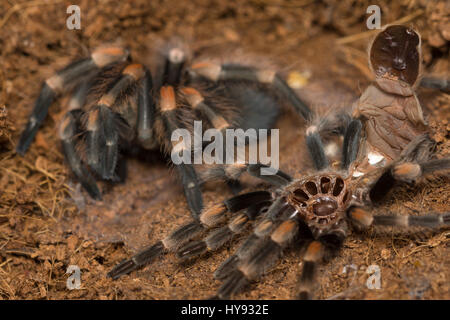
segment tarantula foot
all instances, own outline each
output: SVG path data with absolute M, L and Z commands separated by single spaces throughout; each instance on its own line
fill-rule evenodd
M 108 272 L 107 276 L 113 279 L 114 280 L 118 279 L 120 276 L 131 273 L 131 272 L 136 270 L 140 267 L 131 259 L 127 259 L 129 260 L 124 260 L 116 266 L 109 272 Z
M 443 222 L 444 225 L 446 226 L 450 225 L 450 213 L 445 213 L 447 214 L 444 214 L 442 218 Z
M 310 300 L 312 299 L 311 295 L 309 291 L 301 291 L 297 293 L 296 298 L 298 300 Z
M 128 274 L 148 264 L 156 258 L 164 253 L 164 248 L 163 242 L 159 241 L 154 244 L 133 256 L 131 259 L 125 260 L 120 263 L 111 270 L 106 276 L 113 278 L 111 279 L 116 279 L 123 275 Z

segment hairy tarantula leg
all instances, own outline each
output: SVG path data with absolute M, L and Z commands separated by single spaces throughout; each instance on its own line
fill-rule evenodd
M 316 126 L 310 126 L 306 131 L 306 142 L 308 149 L 310 155 L 313 161 L 314 165 L 317 170 L 321 170 L 328 167 L 328 160 L 326 156 L 323 144 L 320 135 Z
M 263 274 L 271 267 L 275 264 L 281 255 L 284 248 L 291 243 L 298 231 L 298 222 L 294 219 L 290 219 L 279 224 L 270 235 L 259 243 L 257 249 L 246 259 L 238 263 L 237 267 L 225 281 L 218 291 L 217 296 L 222 299 L 226 299 L 239 292 L 251 281 L 258 278 Z
M 434 228 L 434 229 L 450 225 L 450 213 L 419 216 L 405 215 L 374 215 L 360 207 L 353 207 L 348 212 L 348 217 L 356 226 L 366 228 L 372 225 L 387 226 L 394 226 L 407 228 L 408 227 L 415 227 Z
M 200 212 L 203 207 L 203 203 L 202 196 L 196 171 L 192 165 L 181 164 L 176 166 L 177 170 L 179 171 L 184 189 L 185 195 L 190 209 L 194 217 L 198 217 Z
M 430 174 L 439 171 L 444 171 L 450 169 L 450 157 L 445 159 L 437 159 L 419 163 L 407 162 L 395 165 L 392 170 L 392 173 L 395 179 L 400 180 L 398 181 L 412 182 L 424 175 Z
M 199 219 L 188 223 L 181 226 L 168 235 L 165 239 L 161 240 L 141 251 L 129 259 L 122 262 L 113 268 L 108 274 L 109 277 L 116 279 L 122 275 L 127 274 L 152 262 L 154 259 L 167 252 L 174 251 L 183 244 L 195 237 L 205 230 L 213 227 L 225 219 L 224 215 L 227 211 L 225 204 L 220 204 L 204 210 Z
M 272 71 L 264 70 L 258 70 L 253 68 L 235 65 L 219 65 L 211 63 L 199 63 L 191 66 L 191 71 L 212 81 L 225 80 L 246 80 L 259 82 L 265 84 L 270 84 L 284 96 L 294 107 L 297 113 L 307 120 L 311 119 L 312 113 L 308 106 L 302 101 L 279 75 Z
M 240 234 L 245 228 L 248 224 L 249 220 L 245 213 L 241 213 L 234 217 L 230 223 L 211 232 L 203 239 L 189 242 L 181 247 L 176 253 L 177 257 L 181 260 L 187 260 L 201 255 L 209 251 L 214 251 L 223 246 L 226 242 L 230 241 L 236 235 Z
M 319 241 L 312 241 L 308 246 L 305 254 L 303 260 L 303 269 L 297 285 L 296 292 L 296 298 L 303 300 L 311 299 L 313 289 L 314 281 L 316 278 L 317 270 L 317 266 L 324 254 L 324 245 Z
M 224 226 L 213 231 L 206 235 L 206 237 L 200 240 L 190 242 L 180 247 L 177 253 L 177 257 L 182 260 L 185 260 L 200 256 L 208 251 L 214 251 L 220 248 L 227 242 L 232 240 L 233 236 L 237 235 L 243 232 L 250 222 L 255 220 L 261 213 L 263 208 L 269 206 L 271 202 L 267 200 L 260 202 L 256 202 L 249 207 L 242 213 L 240 213 L 232 218 L 230 222 Z M 239 203 L 239 196 L 237 198 Z
M 269 236 L 272 231 L 279 223 L 276 219 L 286 208 L 285 201 L 281 199 L 272 203 L 268 210 L 264 215 L 262 220 L 257 224 L 252 233 L 242 244 L 232 256 L 227 259 L 218 267 L 214 273 L 214 277 L 219 280 L 228 278 L 230 274 L 232 274 L 237 267 L 238 263 L 245 260 L 257 250 L 259 243 Z M 288 210 L 288 216 L 291 211 Z
M 420 86 L 427 88 L 436 89 L 440 90 L 445 93 L 450 93 L 450 79 L 441 78 L 433 77 L 423 77 L 420 82 Z
M 343 146 L 342 163 L 342 168 L 347 170 L 349 166 L 356 158 L 358 153 L 362 128 L 362 124 L 360 120 L 354 119 L 349 124 L 346 131 L 344 138 Z
M 203 206 L 203 201 L 198 179 L 197 174 L 192 164 L 186 164 L 182 163 L 178 165 L 175 165 L 181 177 L 187 202 L 193 216 L 197 218 L 201 211 Z M 176 111 L 177 107 L 175 97 L 175 92 L 173 86 L 165 86 L 160 89 L 160 109 L 168 140 L 171 141 L 172 132 L 179 128 L 176 116 Z M 190 151 L 188 146 L 186 146 L 184 141 L 172 142 L 172 152 L 182 152 Z
M 122 262 L 111 270 L 107 275 L 115 280 L 122 275 L 129 273 L 151 262 L 156 258 L 166 252 L 176 251 L 181 246 L 201 233 L 214 227 L 226 220 L 226 212 L 234 213 L 251 206 L 254 203 L 260 203 L 271 199 L 270 193 L 265 191 L 256 191 L 234 197 L 225 201 L 221 204 L 216 205 L 203 210 L 198 219 L 183 225 L 174 231 L 164 239 L 154 244 L 143 250 L 131 258 Z
M 215 113 L 211 107 L 206 104 L 202 95 L 196 89 L 189 87 L 181 88 L 181 92 L 185 95 L 186 99 L 191 106 L 195 110 L 199 110 L 203 114 L 204 114 L 214 127 L 216 130 L 222 131 L 230 127 L 230 124 L 221 116 Z
M 223 132 L 225 129 L 230 127 L 230 124 L 221 116 L 216 114 L 205 102 L 203 97 L 197 90 L 193 88 L 188 87 L 182 89 L 182 91 L 190 105 L 194 108 L 202 112 L 208 119 L 213 125 L 216 129 Z M 261 175 L 261 168 L 268 168 L 270 167 L 260 164 L 251 164 L 253 165 L 248 165 L 247 170 L 250 174 L 256 177 L 266 181 L 276 186 L 281 186 L 286 184 L 293 179 L 288 175 L 279 170 L 271 175 Z M 235 166 L 232 165 L 230 166 L 239 169 L 243 167 L 238 164 Z M 230 180 L 234 180 L 233 176 Z
M 101 198 L 101 194 L 96 183 L 96 182 L 82 162 L 76 151 L 76 135 L 78 132 L 77 123 L 81 113 L 81 110 L 72 110 L 65 114 L 64 118 L 61 125 L 59 134 L 62 141 L 63 149 L 65 157 L 68 162 L 71 169 L 84 188 L 92 198 L 100 200 Z
M 118 153 L 118 134 L 115 125 L 114 115 L 110 108 L 104 105 L 99 105 L 96 109 L 89 113 L 88 117 L 87 134 L 87 138 L 88 150 L 87 154 L 88 164 L 104 179 L 114 179 Z
M 26 127 L 21 136 L 18 144 L 16 150 L 19 154 L 24 155 L 35 136 L 40 126 L 46 117 L 50 106 L 59 93 L 64 93 L 69 88 L 75 86 L 85 79 L 86 75 L 90 75 L 91 71 L 101 68 L 110 63 L 121 61 L 125 60 L 128 56 L 128 52 L 124 49 L 119 47 L 104 47 L 96 50 L 92 53 L 90 58 L 83 59 L 70 64 L 45 81 L 42 86 L 40 94 L 35 104 Z
M 170 49 L 168 53 L 166 58 L 163 76 L 163 82 L 168 85 L 173 86 L 178 86 L 181 78 L 181 74 L 182 70 L 187 58 L 185 52 L 180 48 L 174 48 Z
M 251 175 L 262 180 L 267 182 L 275 186 L 282 186 L 288 184 L 292 179 L 289 175 L 280 170 L 274 172 L 273 168 L 259 163 L 255 164 L 235 163 L 228 165 L 224 165 L 221 169 L 221 173 L 226 178 L 230 180 L 235 180 L 239 178 L 241 174 L 247 171 Z M 262 174 L 261 169 L 263 168 L 267 168 L 271 174 Z
M 144 75 L 141 81 L 141 85 L 139 89 L 138 96 L 138 111 L 137 136 L 139 141 L 144 148 L 151 148 L 155 143 L 153 136 L 153 128 L 155 119 L 155 115 L 156 107 L 154 101 L 151 96 L 151 91 L 153 88 L 152 78 L 150 72 L 146 69 Z
M 191 106 L 195 110 L 199 111 L 206 117 L 216 130 L 220 131 L 223 136 L 225 135 L 225 130 L 231 126 L 226 119 L 219 115 L 205 102 L 203 97 L 200 92 L 195 89 L 191 87 L 186 87 L 181 89 L 181 91 L 184 95 L 187 101 Z M 227 179 L 227 183 L 230 187 L 233 192 L 238 193 L 240 188 L 239 180 L 233 179 Z M 224 150 L 226 150 L 226 143 L 224 138 L 223 141 Z M 225 161 L 226 157 L 224 153 L 224 158 L 221 160 Z
M 88 119 L 87 132 L 88 152 L 88 164 L 104 179 L 113 179 L 115 176 L 115 170 L 117 162 L 118 152 L 118 142 L 119 138 L 116 126 L 114 113 L 112 108 L 118 96 L 133 84 L 141 80 L 145 74 L 145 68 L 139 64 L 131 64 L 124 68 L 121 74 L 111 89 L 99 99 L 95 110 L 90 113 Z
M 276 186 L 280 187 L 286 185 L 290 182 L 292 181 L 292 177 L 280 170 L 278 170 L 272 174 L 263 175 L 261 169 L 264 168 L 268 168 L 270 167 L 262 164 L 250 164 L 249 166 L 248 164 L 247 172 L 253 176 L 265 181 L 273 185 L 274 186 Z
M 300 276 L 298 280 L 295 296 L 297 299 L 304 300 L 313 299 L 314 284 L 316 280 L 318 264 L 323 260 L 330 257 L 341 248 L 346 236 L 342 231 L 327 233 L 309 243 L 303 258 L 303 268 Z
M 228 179 L 227 178 L 226 183 L 230 189 L 233 195 L 235 195 L 239 194 L 242 190 L 242 186 L 239 180 L 237 179 Z

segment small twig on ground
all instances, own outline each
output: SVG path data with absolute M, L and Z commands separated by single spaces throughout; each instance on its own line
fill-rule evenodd
M 39 0 L 37 1 L 33 1 L 21 3 L 16 4 L 9 9 L 6 13 L 2 20 L 0 20 L 0 29 L 4 26 L 9 19 L 14 13 L 19 11 L 28 7 L 44 5 L 51 5 L 56 4 L 62 2 L 62 0 L 57 0 L 50 2 Z

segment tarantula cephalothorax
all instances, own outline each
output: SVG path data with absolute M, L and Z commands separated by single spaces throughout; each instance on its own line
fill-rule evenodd
M 450 213 L 415 216 L 371 214 L 371 207 L 379 202 L 392 188 L 396 182 L 412 182 L 427 174 L 450 169 L 450 159 L 432 159 L 434 142 L 428 137 L 425 129 L 416 127 L 422 118 L 415 122 L 405 116 L 412 111 L 421 116 L 421 110 L 410 84 L 406 84 L 409 94 L 390 96 L 391 92 L 381 92 L 382 103 L 372 104 L 364 99 L 354 106 L 364 116 L 340 123 L 338 131 L 344 134 L 340 164 L 338 168 L 331 165 L 326 155 L 321 135 L 337 125 L 326 119 L 306 129 L 306 146 L 316 169 L 315 173 L 293 178 L 279 170 L 272 178 L 260 176 L 275 187 L 269 191 L 257 191 L 239 195 L 213 206 L 205 208 L 198 219 L 181 226 L 166 237 L 119 264 L 107 274 L 114 279 L 146 265 L 164 253 L 174 252 L 181 261 L 197 257 L 209 251 L 217 250 L 237 235 L 245 232 L 252 223 L 253 232 L 245 239 L 240 247 L 214 273 L 215 278 L 224 281 L 215 298 L 228 298 L 237 293 L 245 286 L 262 275 L 277 262 L 285 249 L 301 245 L 305 247 L 303 270 L 300 275 L 296 294 L 297 298 L 306 299 L 311 297 L 318 263 L 335 255 L 352 228 L 359 230 L 373 226 L 406 228 L 410 227 L 437 228 L 450 225 Z M 381 129 L 382 135 L 366 141 L 368 122 L 376 131 L 381 125 L 384 129 L 396 123 L 405 127 L 406 133 L 393 129 L 391 138 Z M 393 50 L 383 62 L 386 70 L 392 65 L 397 66 L 404 50 Z M 404 84 L 394 82 L 393 73 L 386 72 L 377 82 L 390 81 L 390 87 Z M 394 152 L 389 154 L 386 143 L 399 139 L 403 145 L 395 145 Z M 398 67 L 403 70 L 409 66 L 415 68 L 420 59 L 406 60 L 408 64 Z M 397 46 L 408 47 L 409 37 L 400 37 Z M 260 165 L 248 165 L 248 172 L 259 171 Z M 373 161 L 375 152 L 382 152 L 381 161 Z M 392 42 L 392 38 L 381 32 L 380 37 Z M 418 41 L 408 50 L 418 50 Z M 401 25 L 401 35 L 408 29 Z M 380 93 L 368 96 L 375 99 Z
M 271 128 L 278 113 L 280 98 L 290 103 L 303 118 L 310 119 L 310 110 L 275 72 L 234 64 L 215 64 L 208 62 L 199 62 L 188 66 L 188 55 L 181 46 L 172 46 L 157 60 L 158 66 L 152 75 L 144 65 L 131 62 L 128 51 L 120 46 L 107 46 L 96 49 L 90 57 L 72 63 L 45 81 L 25 129 L 17 146 L 17 152 L 22 155 L 26 152 L 54 99 L 59 95 L 71 92 L 72 96 L 68 104 L 68 111 L 63 118 L 59 133 L 67 162 L 78 180 L 93 199 L 101 199 L 101 194 L 94 177 L 114 181 L 123 179 L 123 158 L 119 158 L 119 151 L 137 147 L 149 150 L 161 148 L 168 152 L 188 147 L 180 142 L 171 142 L 171 133 L 178 128 L 192 129 L 194 119 L 205 120 L 204 131 L 210 126 L 222 131 L 229 127 L 248 128 Z M 198 216 L 203 206 L 197 174 L 192 164 L 181 164 L 175 166 L 182 180 L 188 204 L 194 216 Z

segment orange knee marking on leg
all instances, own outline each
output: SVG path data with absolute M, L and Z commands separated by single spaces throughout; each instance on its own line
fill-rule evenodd
M 98 104 L 101 105 L 109 107 L 113 105 L 115 101 L 116 97 L 113 95 L 108 93 L 104 95 L 100 98 Z
M 237 269 L 242 272 L 243 276 L 248 279 L 252 279 L 256 276 L 257 272 L 254 264 L 247 263 L 243 263 L 245 264 L 239 266 Z
M 101 54 L 113 55 L 118 56 L 126 54 L 126 50 L 122 47 L 118 47 L 112 46 L 111 47 L 107 47 L 99 48 L 98 49 L 94 51 L 94 53 Z
M 46 84 L 54 91 L 58 92 L 58 91 L 62 90 L 62 89 L 64 85 L 64 81 L 62 77 L 57 74 L 53 75 L 53 76 L 46 80 Z
M 294 235 L 297 224 L 294 220 L 289 220 L 284 222 L 279 226 L 277 228 L 272 234 L 271 237 L 272 240 L 280 245 L 285 243 L 292 238 L 293 234 Z
M 216 116 L 212 119 L 211 120 L 212 122 L 214 127 L 218 130 L 221 130 L 225 128 L 229 127 L 229 123 L 222 117 L 220 116 Z
M 322 257 L 323 253 L 323 246 L 320 242 L 316 241 L 314 241 L 310 243 L 305 254 L 304 259 L 306 261 L 314 262 L 319 260 Z
M 98 129 L 98 124 L 97 124 L 99 116 L 99 110 L 97 109 L 92 111 L 91 111 L 88 116 L 87 126 L 87 130 L 90 131 L 94 131 Z
M 136 80 L 138 80 L 144 77 L 145 72 L 143 66 L 140 64 L 131 64 L 127 66 L 122 72 L 124 75 L 128 75 L 132 77 Z
M 373 221 L 373 216 L 368 212 L 360 208 L 353 208 L 350 214 L 352 218 L 353 219 L 365 226 L 367 226 L 367 227 L 371 225 Z
M 261 70 L 256 73 L 258 81 L 259 81 L 262 83 L 268 83 L 268 84 L 272 83 L 274 79 L 276 74 L 274 71 L 268 70 Z
M 161 98 L 160 103 L 160 107 L 163 112 L 172 110 L 176 108 L 175 92 L 172 86 L 165 86 L 167 87 L 162 87 L 160 90 L 160 96 Z
M 260 222 L 255 229 L 255 234 L 259 236 L 262 236 L 268 233 L 271 229 L 273 225 L 272 221 L 270 220 L 265 220 L 261 222 Z
M 67 114 L 63 117 L 63 121 L 61 123 L 59 130 L 59 135 L 62 140 L 70 139 L 71 137 L 69 133 L 67 132 L 66 131 L 70 124 L 71 120 L 71 116 L 68 114 Z
M 198 62 L 200 63 L 196 63 L 191 66 L 191 69 L 198 69 L 207 68 L 216 67 L 217 65 L 213 63 L 207 62 Z
M 413 180 L 419 177 L 421 173 L 421 170 L 420 165 L 413 163 L 404 163 L 394 167 L 394 176 L 399 177 L 397 178 L 402 178 L 410 180 Z
M 94 62 L 98 67 L 102 67 L 110 63 L 120 61 L 124 61 L 128 56 L 128 51 L 125 49 L 121 47 L 102 47 L 104 48 L 99 48 L 94 51 L 91 55 L 91 57 Z
M 228 210 L 227 209 L 224 204 L 219 204 L 211 207 L 205 210 L 200 216 L 200 221 L 204 224 L 208 226 L 213 226 L 222 221 L 226 218 L 225 217 L 224 213 Z
M 188 102 L 191 106 L 195 108 L 204 100 L 201 94 L 195 89 L 191 87 L 184 87 L 186 88 L 182 88 L 181 91 L 185 96 Z
M 195 64 L 191 66 L 191 70 L 200 75 L 209 79 L 213 81 L 217 81 L 219 79 L 222 67 L 219 65 L 207 62 L 201 62 Z
M 242 172 L 246 170 L 247 166 L 245 163 L 231 163 L 233 164 L 227 165 L 225 167 L 225 172 L 227 176 L 233 178 L 237 178 Z
M 249 219 L 246 214 L 241 214 L 237 216 L 233 219 L 233 220 L 229 225 L 230 230 L 235 233 L 240 231 L 242 227 Z

